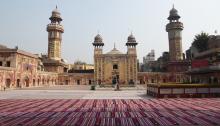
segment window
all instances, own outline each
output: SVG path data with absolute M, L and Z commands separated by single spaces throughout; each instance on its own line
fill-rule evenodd
M 10 61 L 7 61 L 6 64 L 7 67 L 10 67 Z
M 65 83 L 67 86 L 69 81 L 67 80 L 66 79 Z
M 92 80 L 89 80 L 89 85 L 93 84 L 92 83 Z
M 67 72 L 69 70 L 67 68 L 63 68 L 64 72 Z
M 118 65 L 116 64 L 114 64 L 113 67 L 113 69 L 118 69 Z
M 77 85 L 80 85 L 80 80 L 77 80 Z
M 0 66 L 2 66 L 2 61 L 0 61 Z
M 151 79 L 151 83 L 154 83 L 154 79 Z

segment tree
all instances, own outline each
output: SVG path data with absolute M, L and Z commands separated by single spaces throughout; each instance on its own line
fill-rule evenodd
M 208 33 L 202 32 L 202 33 L 195 35 L 194 42 L 193 40 L 192 46 L 196 47 L 200 53 L 201 52 L 206 51 L 208 48 L 208 43 L 209 37 Z

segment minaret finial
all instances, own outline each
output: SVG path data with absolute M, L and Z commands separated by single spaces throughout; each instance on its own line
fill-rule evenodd
M 173 7 L 174 9 L 174 5 L 173 3 Z
M 57 10 L 57 6 L 56 4 L 56 8 Z
M 100 34 L 100 32 L 101 31 L 97 30 L 97 33 Z
M 115 42 L 114 43 L 114 49 L 116 49 Z

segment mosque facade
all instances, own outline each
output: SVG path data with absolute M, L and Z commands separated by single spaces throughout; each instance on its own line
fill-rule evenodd
M 128 38 L 126 44 L 127 48 L 127 52 L 123 53 L 118 50 L 117 50 L 115 46 L 114 47 L 110 52 L 104 53 L 103 52 L 103 48 L 104 44 L 101 35 L 98 34 L 95 38 L 93 43 L 94 49 L 94 76 L 95 83 L 100 84 L 117 84 L 115 83 L 124 84 L 132 84 L 136 83 L 137 79 L 137 54 L 136 47 L 137 43 L 135 38 L 132 33 Z

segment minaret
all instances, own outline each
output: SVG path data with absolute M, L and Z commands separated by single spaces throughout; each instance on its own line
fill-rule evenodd
M 170 10 L 170 14 L 168 18 L 169 22 L 166 26 L 166 31 L 168 32 L 169 44 L 169 59 L 171 62 L 174 61 L 179 61 L 183 60 L 182 45 L 182 37 L 183 23 L 179 22 L 180 16 L 179 17 L 178 12 L 174 7 L 173 5 L 173 8 Z
M 131 35 L 128 36 L 127 43 L 126 42 L 127 49 L 127 53 L 130 54 L 136 55 L 136 45 L 139 43 L 137 43 L 135 38 L 131 32 Z
M 104 77 L 103 74 L 103 62 L 101 57 L 100 57 L 103 53 L 103 47 L 104 45 L 103 40 L 100 34 L 99 34 L 95 36 L 94 41 L 92 44 L 93 44 L 94 48 L 94 77 L 95 83 L 100 84 L 101 84 Z
M 48 39 L 48 58 L 50 59 L 57 60 L 61 60 L 61 48 L 62 34 L 64 31 L 63 26 L 59 23 L 61 23 L 62 19 L 60 15 L 60 13 L 57 9 L 57 6 L 56 9 L 52 11 L 52 15 L 49 19 L 51 20 L 51 23 L 47 25 Z
M 103 47 L 104 45 L 103 40 L 100 34 L 99 34 L 95 36 L 94 41 L 92 44 L 93 44 L 94 48 L 94 55 L 101 54 L 102 54 Z
M 127 71 L 127 82 L 130 84 L 136 84 L 137 80 L 137 58 L 136 45 L 139 43 L 137 43 L 135 38 L 131 32 L 131 35 L 128 36 L 127 43 L 126 42 L 127 50 L 127 59 L 126 63 Z

